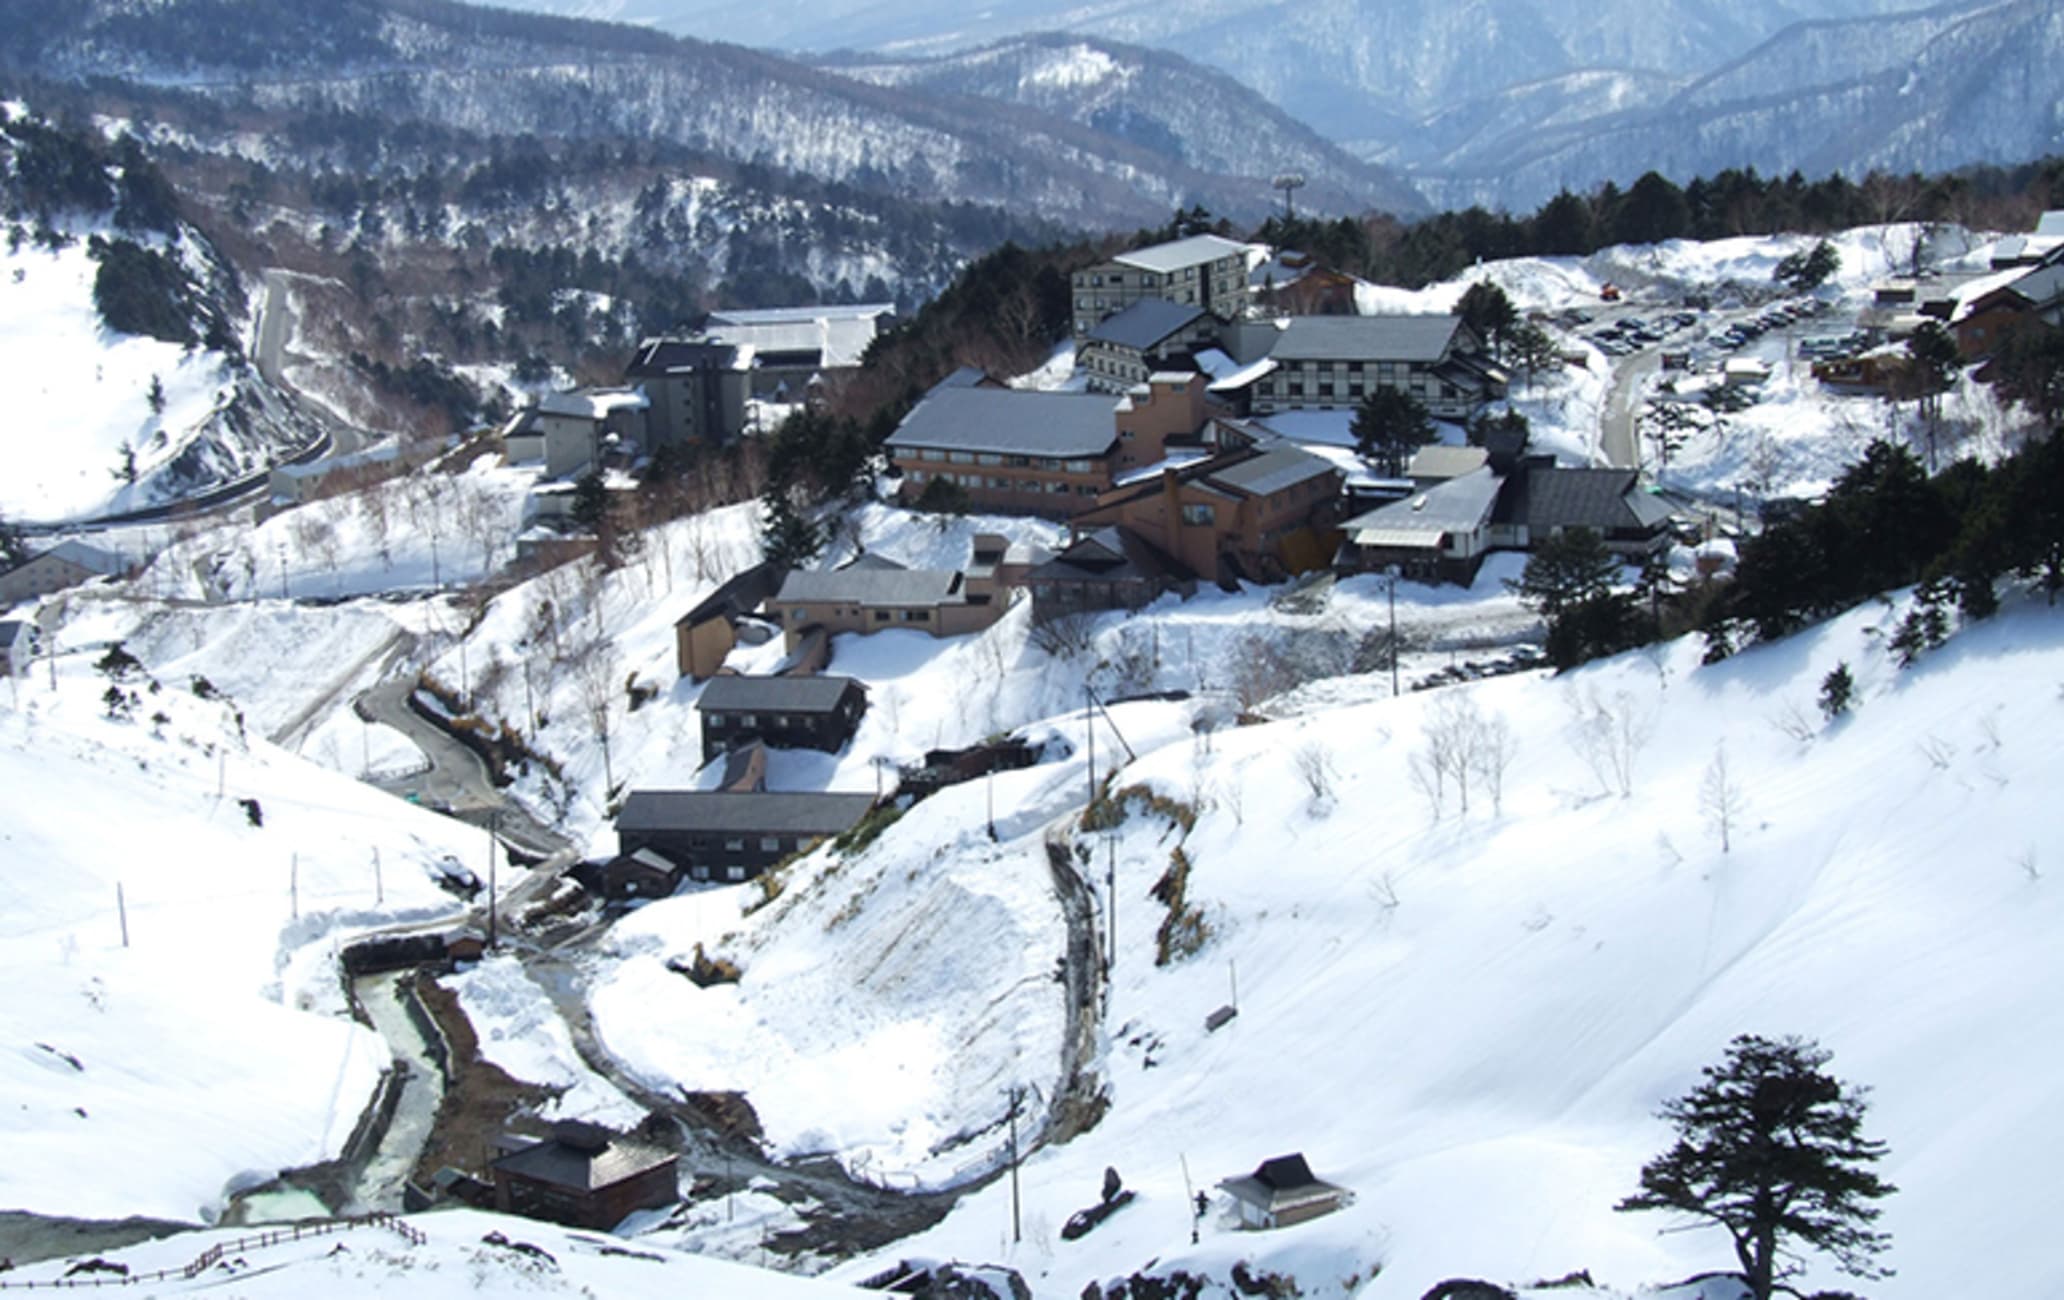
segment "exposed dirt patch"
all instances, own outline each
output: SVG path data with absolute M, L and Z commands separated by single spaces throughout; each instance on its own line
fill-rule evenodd
M 517 1081 L 478 1055 L 478 1040 L 455 995 L 427 977 L 417 982 L 417 994 L 450 1045 L 450 1065 L 444 1097 L 433 1131 L 415 1167 L 414 1180 L 423 1187 L 440 1167 L 447 1165 L 485 1175 L 492 1155 L 492 1142 L 518 1113 L 543 1106 L 554 1097 L 551 1090 Z

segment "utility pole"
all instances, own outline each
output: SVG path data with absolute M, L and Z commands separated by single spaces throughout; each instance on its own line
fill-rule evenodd
M 1096 799 L 1096 790 L 1094 744 L 1094 715 L 1089 685 L 1085 684 L 1085 711 L 1086 749 L 1088 764 L 1088 777 L 1089 805 L 1093 806 Z
M 129 931 L 127 923 L 125 898 L 122 883 L 117 881 L 117 898 L 122 944 L 124 950 L 130 946 Z
M 493 950 L 496 946 L 498 937 L 496 856 L 495 847 L 499 821 L 499 808 L 490 812 L 488 850 L 489 888 L 487 950 Z
M 290 908 L 293 919 L 298 920 L 298 851 L 292 856 L 290 871 Z
M 377 846 L 373 848 L 373 868 L 376 890 L 376 906 L 384 904 L 384 896 L 381 865 L 380 852 Z
M 1399 694 L 1399 661 L 1400 655 L 1397 637 L 1395 598 L 1399 572 L 1398 565 L 1387 566 L 1388 579 L 1389 635 L 1389 653 L 1391 672 L 1392 698 Z
M 1107 837 L 1108 855 L 1107 861 L 1108 941 L 1109 952 L 1107 964 L 1107 972 L 1115 970 L 1117 947 L 1117 924 L 1118 898 L 1115 888 L 1115 834 Z
M 1019 1163 L 1019 1154 L 1016 1122 L 1021 1092 L 1019 1085 L 1013 1084 L 1010 1090 L 1009 1125 L 1009 1141 L 1012 1199 L 1013 1245 L 1021 1242 L 1020 1192 L 1018 1167 Z
M 994 810 L 993 776 L 994 770 L 993 765 L 985 774 L 985 790 L 987 801 L 987 826 L 988 836 L 994 843 L 998 838 L 995 821 Z

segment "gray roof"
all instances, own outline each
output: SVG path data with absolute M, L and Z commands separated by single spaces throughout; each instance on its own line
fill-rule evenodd
M 874 797 L 866 793 L 801 793 L 641 790 L 630 793 L 616 819 L 617 832 L 695 831 L 716 833 L 829 835 L 844 832 L 858 822 L 873 807 Z
M 694 626 L 718 617 L 733 619 L 751 613 L 778 590 L 786 571 L 771 562 L 762 561 L 729 579 L 677 621 L 676 626 Z
M 591 1191 L 611 1186 L 678 1159 L 672 1152 L 619 1136 L 613 1137 L 600 1151 L 586 1149 L 587 1144 L 571 1145 L 553 1137 L 495 1160 L 494 1169 L 581 1191 Z
M 120 555 L 78 540 L 66 540 L 21 562 L 12 568 L 19 569 L 43 559 L 52 558 L 86 569 L 103 576 L 118 574 L 125 568 L 125 562 Z
M 1463 324 L 1460 317 L 1449 315 L 1393 315 L 1385 316 L 1307 316 L 1290 318 L 1270 354 L 1277 362 L 1346 360 L 1431 363 L 1440 360 L 1449 350 Z
M 1316 1202 L 1340 1199 L 1346 1189 L 1316 1178 L 1300 1153 L 1265 1160 L 1252 1175 L 1220 1181 L 1219 1186 L 1237 1199 L 1277 1212 Z
M 888 569 L 869 567 L 852 567 L 829 571 L 817 570 L 792 572 L 773 599 L 780 604 L 841 602 L 866 606 L 934 606 L 964 602 L 959 571 Z
M 1247 245 L 1215 235 L 1203 234 L 1131 251 L 1113 259 L 1127 266 L 1158 273 L 1165 273 L 1235 255 L 1245 258 Z
M 30 635 L 30 624 L 21 620 L 0 620 L 0 649 L 11 648 L 17 639 L 28 639 Z
M 1143 351 L 1153 348 L 1207 315 L 1201 307 L 1179 304 L 1158 298 L 1143 298 L 1104 320 L 1088 332 L 1088 340 Z
M 743 370 L 750 366 L 750 351 L 721 342 L 664 338 L 643 340 L 625 374 L 634 378 L 660 378 L 673 374 L 694 372 L 700 370 Z
M 714 677 L 705 688 L 697 705 L 703 712 L 718 711 L 804 713 L 830 713 L 836 710 L 848 691 L 860 684 L 854 678 L 840 676 L 770 677 L 729 675 Z
M 1449 479 L 1481 468 L 1488 463 L 1488 452 L 1484 447 L 1435 444 L 1417 449 L 1407 466 L 1407 476 L 1416 478 Z
M 1287 445 L 1268 451 L 1208 476 L 1211 482 L 1257 496 L 1266 496 L 1310 479 L 1335 472 L 1333 462 Z
M 1342 528 L 1357 540 L 1362 533 L 1419 533 L 1468 532 L 1483 526 L 1490 519 L 1504 480 L 1486 467 L 1439 484 L 1404 500 L 1389 503 L 1347 521 Z
M 2064 237 L 2064 210 L 2048 210 L 2040 215 L 2034 233 L 2040 236 L 2049 236 Z
M 1603 533 L 1617 529 L 1655 529 L 1667 521 L 1671 512 L 1663 502 L 1639 488 L 1637 472 L 1628 469 L 1539 467 L 1530 467 L 1514 486 L 1514 498 L 1508 510 L 1525 522 L 1530 531 L 1549 531 L 1559 528 L 1584 527 Z
M 756 325 L 783 324 L 821 320 L 866 320 L 896 313 L 892 302 L 843 305 L 813 305 L 758 309 L 725 309 L 708 313 L 709 324 Z
M 1034 392 L 980 388 L 950 388 L 931 391 L 909 414 L 885 443 L 891 449 L 916 448 L 1074 458 L 1106 453 L 1117 439 L 1115 415 L 1119 399 L 1108 395 Z

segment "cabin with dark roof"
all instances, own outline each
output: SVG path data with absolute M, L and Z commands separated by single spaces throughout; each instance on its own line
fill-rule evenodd
M 756 741 L 773 748 L 814 749 L 835 754 L 850 741 L 867 707 L 865 686 L 855 678 L 836 676 L 798 676 L 760 677 L 729 675 L 713 678 L 698 699 L 704 760 Z
M 1353 1199 L 1349 1190 L 1317 1178 L 1300 1152 L 1263 1161 L 1251 1175 L 1223 1180 L 1218 1184 L 1237 1204 L 1243 1228 L 1263 1230 L 1293 1225 L 1331 1213 Z
M 1017 582 L 1031 593 L 1035 624 L 1080 613 L 1116 609 L 1138 609 L 1172 589 L 1186 596 L 1195 593 L 1196 576 L 1127 528 L 1112 526 L 1081 534 L 1054 557 L 1028 569 Z
M 678 674 L 699 680 L 714 675 L 735 645 L 744 640 L 750 644 L 757 629 L 760 642 L 771 638 L 773 629 L 764 625 L 755 630 L 752 618 L 762 603 L 778 591 L 787 574 L 786 568 L 764 561 L 736 574 L 675 622 Z
M 672 862 L 684 864 L 692 880 L 737 882 L 749 879 L 787 857 L 852 828 L 873 808 L 874 796 L 864 793 L 794 793 L 643 790 L 630 793 L 616 819 L 620 857 L 648 848 Z
M 567 1121 L 555 1125 L 549 1137 L 520 1146 L 492 1162 L 495 1210 L 597 1231 L 612 1229 L 635 1210 L 668 1207 L 679 1202 L 678 1155 L 642 1139 L 587 1123 Z

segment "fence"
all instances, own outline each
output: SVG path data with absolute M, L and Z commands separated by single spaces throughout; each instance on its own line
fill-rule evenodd
M 213 1245 L 186 1266 L 145 1273 L 124 1273 L 114 1276 L 71 1276 L 46 1280 L 12 1281 L 0 1280 L 0 1290 L 63 1289 L 134 1285 L 172 1280 L 190 1281 L 222 1262 L 225 1258 L 281 1243 L 319 1237 L 359 1228 L 387 1228 L 415 1247 L 427 1241 L 424 1234 L 398 1217 L 382 1211 L 367 1215 L 319 1222 L 292 1225 Z

